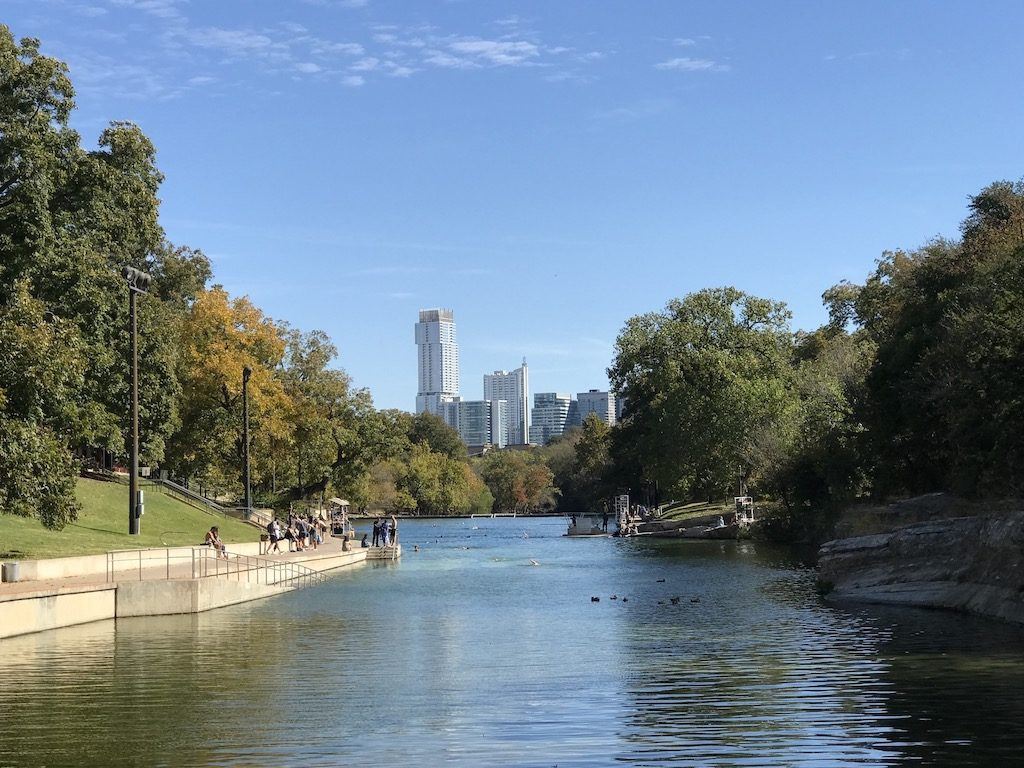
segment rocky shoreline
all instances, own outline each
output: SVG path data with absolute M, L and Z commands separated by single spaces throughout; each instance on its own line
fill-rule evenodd
M 825 543 L 819 550 L 819 584 L 829 599 L 953 609 L 1024 624 L 1024 510 L 943 518 L 898 526 L 886 531 L 838 539 Z

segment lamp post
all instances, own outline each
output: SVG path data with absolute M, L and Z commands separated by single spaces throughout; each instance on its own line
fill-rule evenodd
M 249 434 L 248 382 L 251 376 L 252 370 L 246 366 L 243 370 L 243 387 L 242 391 L 243 399 L 243 439 L 244 483 L 246 518 L 251 518 L 252 506 L 250 472 L 250 462 L 249 449 L 250 445 Z
M 140 534 L 140 520 L 142 509 L 138 486 L 139 461 L 138 457 L 139 445 L 138 357 L 137 308 L 137 295 L 146 293 L 152 279 L 149 274 L 131 267 L 124 267 L 121 272 L 127 283 L 129 290 L 129 303 L 131 351 L 131 432 L 129 491 L 129 535 L 136 535 Z

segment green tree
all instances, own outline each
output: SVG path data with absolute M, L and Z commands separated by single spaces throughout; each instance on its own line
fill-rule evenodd
M 409 425 L 408 438 L 414 444 L 423 444 L 428 446 L 431 450 L 457 460 L 466 457 L 466 448 L 459 436 L 458 432 L 436 415 L 424 412 L 412 417 Z
M 1018 374 L 1024 348 L 1024 274 L 1024 183 L 1001 182 L 991 185 L 972 198 L 959 242 L 939 240 L 910 253 L 899 251 L 885 254 L 855 300 L 857 323 L 878 351 L 868 374 L 861 416 L 867 428 L 866 441 L 874 492 L 878 495 L 948 489 L 967 494 L 997 495 L 1018 493 L 1024 464 L 1024 416 L 1020 404 Z
M 46 527 L 58 528 L 75 519 L 78 507 L 74 497 L 74 478 L 78 466 L 68 447 L 68 425 L 74 418 L 75 401 L 73 394 L 80 387 L 85 365 L 75 328 L 69 323 L 51 315 L 40 301 L 31 297 L 26 282 L 18 282 L 6 304 L 0 304 L 0 511 L 23 516 L 37 516 Z
M 38 41 L 28 38 L 16 43 L 7 27 L 0 25 L 0 302 L 9 320 L 26 317 L 18 308 L 20 289 L 41 303 L 48 318 L 61 321 L 61 336 L 77 351 L 81 365 L 75 368 L 74 386 L 60 387 L 60 426 L 49 437 L 70 446 L 99 446 L 123 457 L 127 428 L 128 373 L 127 289 L 119 270 L 126 265 L 148 269 L 156 278 L 153 295 L 140 302 L 140 413 L 143 461 L 153 463 L 163 456 L 166 440 L 177 425 L 180 388 L 176 375 L 178 324 L 185 307 L 209 275 L 209 264 L 200 253 L 182 251 L 167 244 L 157 221 L 159 174 L 152 145 L 135 125 L 116 122 L 102 132 L 97 150 L 85 151 L 79 145 L 79 135 L 69 127 L 75 94 L 63 63 L 40 53 Z M 67 486 L 69 477 L 41 476 L 41 486 Z M 7 408 L 14 413 L 22 409 L 18 392 L 6 395 Z M 73 473 L 72 463 L 47 461 L 40 465 Z
M 628 468 L 633 487 L 657 483 L 664 492 L 679 498 L 698 495 L 715 497 L 735 485 L 737 478 L 754 479 L 760 470 L 757 438 L 781 425 L 795 402 L 789 362 L 793 339 L 788 327 L 789 313 L 782 303 L 750 296 L 734 288 L 706 289 L 669 303 L 664 311 L 631 318 L 617 340 L 616 356 L 609 373 L 613 388 L 630 401 L 629 416 L 613 436 L 611 451 L 616 468 Z

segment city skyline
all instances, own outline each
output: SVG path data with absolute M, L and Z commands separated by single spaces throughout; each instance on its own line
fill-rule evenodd
M 611 426 L 621 417 L 620 401 L 613 392 L 592 388 L 580 392 L 575 396 L 550 393 L 531 393 L 528 362 L 524 356 L 520 367 L 513 370 L 500 369 L 482 375 L 482 399 L 464 397 L 459 381 L 460 361 L 456 315 L 452 308 L 419 309 L 414 329 L 418 377 L 415 413 L 430 413 L 439 417 L 458 432 L 464 443 L 471 448 L 492 445 L 496 447 L 546 443 L 571 428 L 580 426 L 589 414 L 595 414 Z M 539 423 L 535 429 L 531 423 L 535 403 L 539 409 Z

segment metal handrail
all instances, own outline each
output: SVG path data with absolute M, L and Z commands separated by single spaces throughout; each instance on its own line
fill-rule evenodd
M 184 551 L 171 552 L 173 548 L 155 548 L 111 551 L 106 554 L 106 581 L 115 582 L 117 573 L 132 574 L 133 580 L 192 579 L 220 578 L 274 586 L 303 587 L 321 583 L 326 579 L 322 573 L 296 562 L 280 561 L 228 552 L 221 553 L 209 546 L 197 546 Z M 179 566 L 182 573 L 172 576 L 172 569 Z
M 212 548 L 198 547 L 193 549 L 193 568 L 194 578 L 240 577 L 243 573 L 247 582 L 262 583 L 270 585 L 288 585 L 302 587 L 321 583 L 326 580 L 323 574 L 306 566 L 290 561 L 279 561 L 248 555 L 243 555 L 227 552 L 225 557 Z M 213 573 L 210 572 L 211 559 L 213 563 Z
M 168 479 L 158 478 L 153 481 L 160 486 L 164 492 L 184 502 L 208 512 L 212 512 L 224 516 L 228 512 L 222 505 L 194 491 Z

